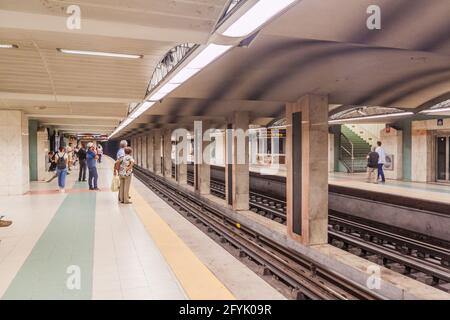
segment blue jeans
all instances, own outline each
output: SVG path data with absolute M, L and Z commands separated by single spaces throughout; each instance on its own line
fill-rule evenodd
M 97 187 L 98 175 L 97 168 L 95 167 L 90 167 L 89 170 L 89 175 L 88 180 L 89 188 L 92 189 L 96 189 Z
M 381 176 L 381 181 L 384 182 L 385 182 L 385 177 L 383 169 L 384 164 L 378 164 L 378 181 Z
M 58 184 L 59 188 L 64 189 L 65 187 L 65 182 L 67 174 L 67 169 L 62 169 L 64 170 L 58 169 L 57 170 Z

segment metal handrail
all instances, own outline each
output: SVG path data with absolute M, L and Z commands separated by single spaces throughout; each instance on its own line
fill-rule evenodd
M 344 138 L 346 141 L 350 146 L 351 151 L 349 151 L 346 147 L 342 145 L 342 139 L 341 139 L 341 143 L 340 147 L 342 151 L 343 149 L 347 154 L 351 156 L 351 173 L 354 173 L 354 145 L 342 132 L 341 134 L 341 138 Z

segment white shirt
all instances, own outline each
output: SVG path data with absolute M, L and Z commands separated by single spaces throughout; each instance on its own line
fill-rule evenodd
M 386 162 L 386 155 L 384 149 L 382 147 L 378 147 L 377 146 L 376 151 L 379 155 L 379 159 L 378 163 L 381 164 L 385 164 Z

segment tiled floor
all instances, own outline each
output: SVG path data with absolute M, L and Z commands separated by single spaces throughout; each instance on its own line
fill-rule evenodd
M 102 192 L 87 192 L 85 183 L 76 183 L 76 171 L 68 176 L 67 188 L 70 192 L 63 194 L 56 192 L 56 179 L 49 183 L 32 183 L 32 192 L 26 195 L 0 198 L 0 213 L 13 221 L 12 227 L 0 229 L 0 297 L 6 299 L 187 299 L 186 295 L 155 243 L 146 231 L 136 214 L 132 206 L 118 205 L 116 198 L 118 194 L 109 192 L 111 173 L 111 163 L 105 162 L 99 166 L 99 186 Z M 78 270 L 80 275 L 79 290 L 77 284 Z
M 430 200 L 440 202 L 450 203 L 450 185 L 431 183 L 410 182 L 394 180 L 387 180 L 386 184 L 370 184 L 366 182 L 366 173 L 358 173 L 354 174 L 340 173 L 329 173 L 329 184 L 338 185 L 351 187 L 366 190 L 394 194 L 421 199 Z M 285 165 L 280 165 L 276 167 L 269 168 L 259 165 L 253 165 L 250 170 L 265 175 L 271 175 L 286 176 L 286 169 Z
M 424 183 L 399 181 L 395 180 L 387 180 L 385 184 L 375 184 L 366 182 L 366 173 L 358 174 L 332 173 L 329 176 L 329 183 L 335 185 L 345 186 L 372 191 L 393 194 L 420 199 L 429 200 L 439 202 L 450 203 L 450 186 L 438 184 Z

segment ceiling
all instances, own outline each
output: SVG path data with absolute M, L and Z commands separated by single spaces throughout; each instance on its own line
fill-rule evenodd
M 219 125 L 235 110 L 250 110 L 253 123 L 266 123 L 283 115 L 285 102 L 298 100 L 306 92 L 329 95 L 330 109 L 342 110 L 359 105 L 393 107 L 409 110 L 428 107 L 450 95 L 450 0 L 300 0 L 296 5 L 267 24 L 247 45 L 235 47 L 170 94 L 119 134 L 127 135 L 145 132 L 155 127 L 172 125 L 189 127 L 195 119 L 207 119 Z M 169 49 L 180 43 L 190 42 L 200 44 L 208 42 L 227 0 L 70 0 L 1 0 L 0 5 L 0 41 L 18 44 L 18 49 L 0 49 L 0 108 L 21 109 L 41 123 L 65 130 L 91 130 L 96 133 L 110 133 L 126 115 L 129 103 L 142 101 L 155 66 Z M 67 55 L 59 52 L 55 48 L 142 54 L 144 58 L 135 60 Z M 81 30 L 70 30 L 65 27 L 67 5 L 81 6 Z M 381 30 L 369 30 L 366 26 L 368 5 L 377 4 L 381 9 Z
M 395 0 L 380 0 L 375 2 L 380 6 L 382 19 L 381 30 L 369 30 L 366 26 L 368 5 L 375 4 L 373 0 L 303 0 L 264 27 L 248 46 L 236 47 L 173 92 L 160 103 L 156 104 L 140 119 L 124 130 L 124 134 L 142 132 L 157 125 L 155 119 L 163 115 L 175 115 L 192 116 L 222 119 L 235 110 L 250 110 L 253 119 L 282 117 L 286 101 L 297 101 L 303 94 L 312 93 L 329 95 L 330 110 L 339 106 L 340 110 L 360 105 L 391 107 L 403 109 L 415 109 L 450 93 L 450 21 L 447 16 L 450 11 L 450 0 Z M 177 117 L 168 117 L 169 122 L 175 121 Z
M 85 131 L 95 133 L 110 133 L 127 114 L 128 103 L 142 101 L 155 66 L 169 49 L 182 42 L 206 43 L 223 10 L 226 0 L 135 0 L 131 1 L 105 0 L 77 0 L 73 1 L 51 0 L 1 0 L 0 5 L 0 43 L 10 43 L 18 45 L 18 49 L 0 49 L 0 109 L 21 109 L 33 119 L 38 119 L 42 125 L 50 125 L 63 131 Z M 63 54 L 55 49 L 58 48 L 144 55 L 142 59 L 126 59 Z M 66 12 L 68 5 L 78 5 L 81 9 L 81 30 L 71 30 L 66 27 L 66 21 L 69 16 Z

